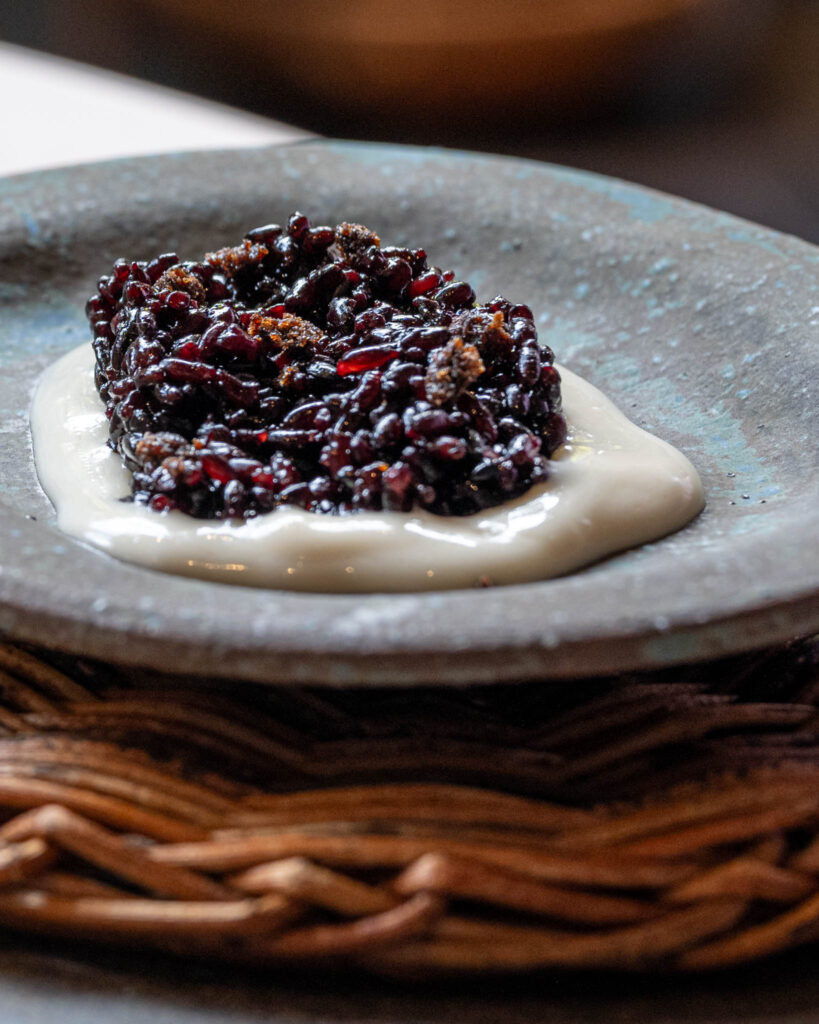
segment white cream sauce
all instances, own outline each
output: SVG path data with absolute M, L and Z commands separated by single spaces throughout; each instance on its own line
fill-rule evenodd
M 93 383 L 93 352 L 87 344 L 65 355 L 43 375 L 35 395 L 31 418 L 36 464 L 41 483 L 56 508 L 58 527 L 122 560 L 167 572 L 250 586 L 321 592 L 412 591 L 528 582 L 568 573 L 615 552 L 651 541 L 681 528 L 701 511 L 704 503 L 702 485 L 696 470 L 680 452 L 632 424 L 605 396 L 590 384 L 561 367 L 564 410 L 570 438 L 556 455 L 550 479 L 514 501 L 469 517 L 448 518 L 425 513 L 361 513 L 339 517 L 313 514 L 288 506 L 248 521 L 202 521 L 177 512 L 161 513 L 122 499 L 130 494 L 130 474 L 106 444 L 107 421 Z

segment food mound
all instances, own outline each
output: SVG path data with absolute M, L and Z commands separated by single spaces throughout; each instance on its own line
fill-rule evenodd
M 429 265 L 424 250 L 382 246 L 377 235 L 360 224 L 313 228 L 306 217 L 295 212 L 284 229 L 272 224 L 249 231 L 240 245 L 209 254 L 200 262 L 181 262 L 171 253 L 146 262 L 117 261 L 86 306 L 94 334 L 97 387 L 110 422 L 110 442 L 133 474 L 133 499 L 158 511 L 177 509 L 199 518 L 251 517 L 291 504 L 318 513 L 423 509 L 442 515 L 468 515 L 518 496 L 548 476 L 548 459 L 565 439 L 559 378 L 550 349 L 539 346 L 531 309 L 500 298 L 478 306 L 471 286 Z

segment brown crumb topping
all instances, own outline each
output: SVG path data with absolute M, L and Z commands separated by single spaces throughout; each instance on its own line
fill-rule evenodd
M 192 451 L 192 446 L 183 436 L 167 433 L 160 435 L 153 433 L 145 433 L 136 443 L 134 447 L 135 454 L 142 461 L 158 464 L 168 457 L 183 454 L 187 454 Z
M 197 277 L 181 265 L 175 265 L 168 269 L 156 282 L 157 291 L 168 290 L 184 291 L 201 304 L 206 301 L 207 294 L 204 286 Z
M 240 245 L 232 247 L 226 247 L 206 255 L 205 259 L 207 263 L 230 278 L 245 267 L 258 265 L 268 253 L 268 249 L 263 245 L 245 239 Z
M 425 380 L 427 399 L 438 407 L 454 399 L 464 391 L 484 373 L 485 367 L 477 348 L 473 345 L 465 344 L 461 337 L 456 337 L 444 346 L 431 354 Z
M 299 317 L 287 314 L 279 319 L 255 312 L 250 321 L 247 332 L 253 337 L 265 337 L 269 339 L 273 347 L 279 349 L 317 346 L 327 338 L 324 332 L 311 322 Z
M 348 259 L 362 252 L 371 246 L 380 246 L 380 238 L 376 233 L 365 226 L 357 223 L 343 222 L 336 228 L 336 243 Z

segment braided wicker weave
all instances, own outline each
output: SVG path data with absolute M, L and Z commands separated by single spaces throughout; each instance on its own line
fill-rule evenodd
M 783 651 L 646 676 L 456 690 L 366 691 L 287 690 L 141 675 L 0 646 L 0 926 L 224 959 L 257 962 L 346 962 L 389 973 L 515 971 L 547 967 L 691 970 L 748 961 L 819 936 L 819 643 L 804 642 Z

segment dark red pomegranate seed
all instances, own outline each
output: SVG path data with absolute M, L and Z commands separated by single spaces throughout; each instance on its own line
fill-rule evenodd
M 303 240 L 309 229 L 309 221 L 307 217 L 300 213 L 296 212 L 289 219 L 287 228 L 290 238 L 297 242 Z
M 244 361 L 254 362 L 258 354 L 259 342 L 238 325 L 229 325 L 217 335 L 214 344 L 215 349 L 241 357 Z
M 468 452 L 467 442 L 463 439 L 449 436 L 444 436 L 436 439 L 430 444 L 428 449 L 433 456 L 448 461 L 456 461 L 465 458 Z
M 434 296 L 436 300 L 449 307 L 464 307 L 472 304 L 475 300 L 475 293 L 469 284 L 465 282 L 458 282 L 454 281 L 446 284 L 437 291 Z
M 392 359 L 399 355 L 399 351 L 389 346 L 375 346 L 353 350 L 337 363 L 336 371 L 341 377 L 380 368 Z
M 197 384 L 201 384 L 215 380 L 219 372 L 217 368 L 202 362 L 192 362 L 182 358 L 167 358 L 161 362 L 160 367 L 171 381 L 185 381 Z
M 313 497 L 308 484 L 302 483 L 297 483 L 283 489 L 279 496 L 282 503 L 296 505 L 305 508 L 312 502 Z
M 150 500 L 150 507 L 157 512 L 161 512 L 170 511 L 174 506 L 173 500 L 164 494 L 154 494 Z
M 383 313 L 375 309 L 369 309 L 360 313 L 356 318 L 354 326 L 355 332 L 360 335 L 366 334 L 386 325 L 387 321 Z
M 322 253 L 335 241 L 335 232 L 333 228 L 327 227 L 317 227 L 309 230 L 304 238 L 303 248 L 308 254 Z
M 282 228 L 276 224 L 269 224 L 252 229 L 246 233 L 245 238 L 252 242 L 263 244 L 267 246 L 272 246 L 281 234 Z
M 416 278 L 412 281 L 409 287 L 409 295 L 414 298 L 424 295 L 438 287 L 442 280 L 436 272 L 428 272 Z
M 207 454 L 202 457 L 202 469 L 214 480 L 221 483 L 226 483 L 234 479 L 235 475 L 226 460 L 220 456 L 212 454 Z
M 449 428 L 450 424 L 448 414 L 442 410 L 437 409 L 428 411 L 414 412 L 407 410 L 403 418 L 407 436 L 415 440 L 422 438 L 430 438 L 440 435 Z
M 272 490 L 275 484 L 275 476 L 270 470 L 260 469 L 253 472 L 252 479 L 254 485 L 261 487 L 267 490 Z
M 555 385 L 559 385 L 560 381 L 560 376 L 558 371 L 551 365 L 547 365 L 542 367 L 540 375 L 540 380 L 542 384 L 548 387 Z
M 190 361 L 195 361 L 199 359 L 202 353 L 199 343 L 196 339 L 190 339 L 186 338 L 175 344 L 173 351 L 174 357 Z
M 521 348 L 518 360 L 518 377 L 522 384 L 532 388 L 538 380 L 541 372 L 541 356 L 539 348 L 535 342 L 527 341 Z
M 178 311 L 189 308 L 191 304 L 191 296 L 185 292 L 176 290 L 170 293 L 166 300 L 167 304 L 170 308 Z
M 383 475 L 383 485 L 394 507 L 403 506 L 413 481 L 413 473 L 411 468 L 407 463 L 399 461 L 389 467 Z

